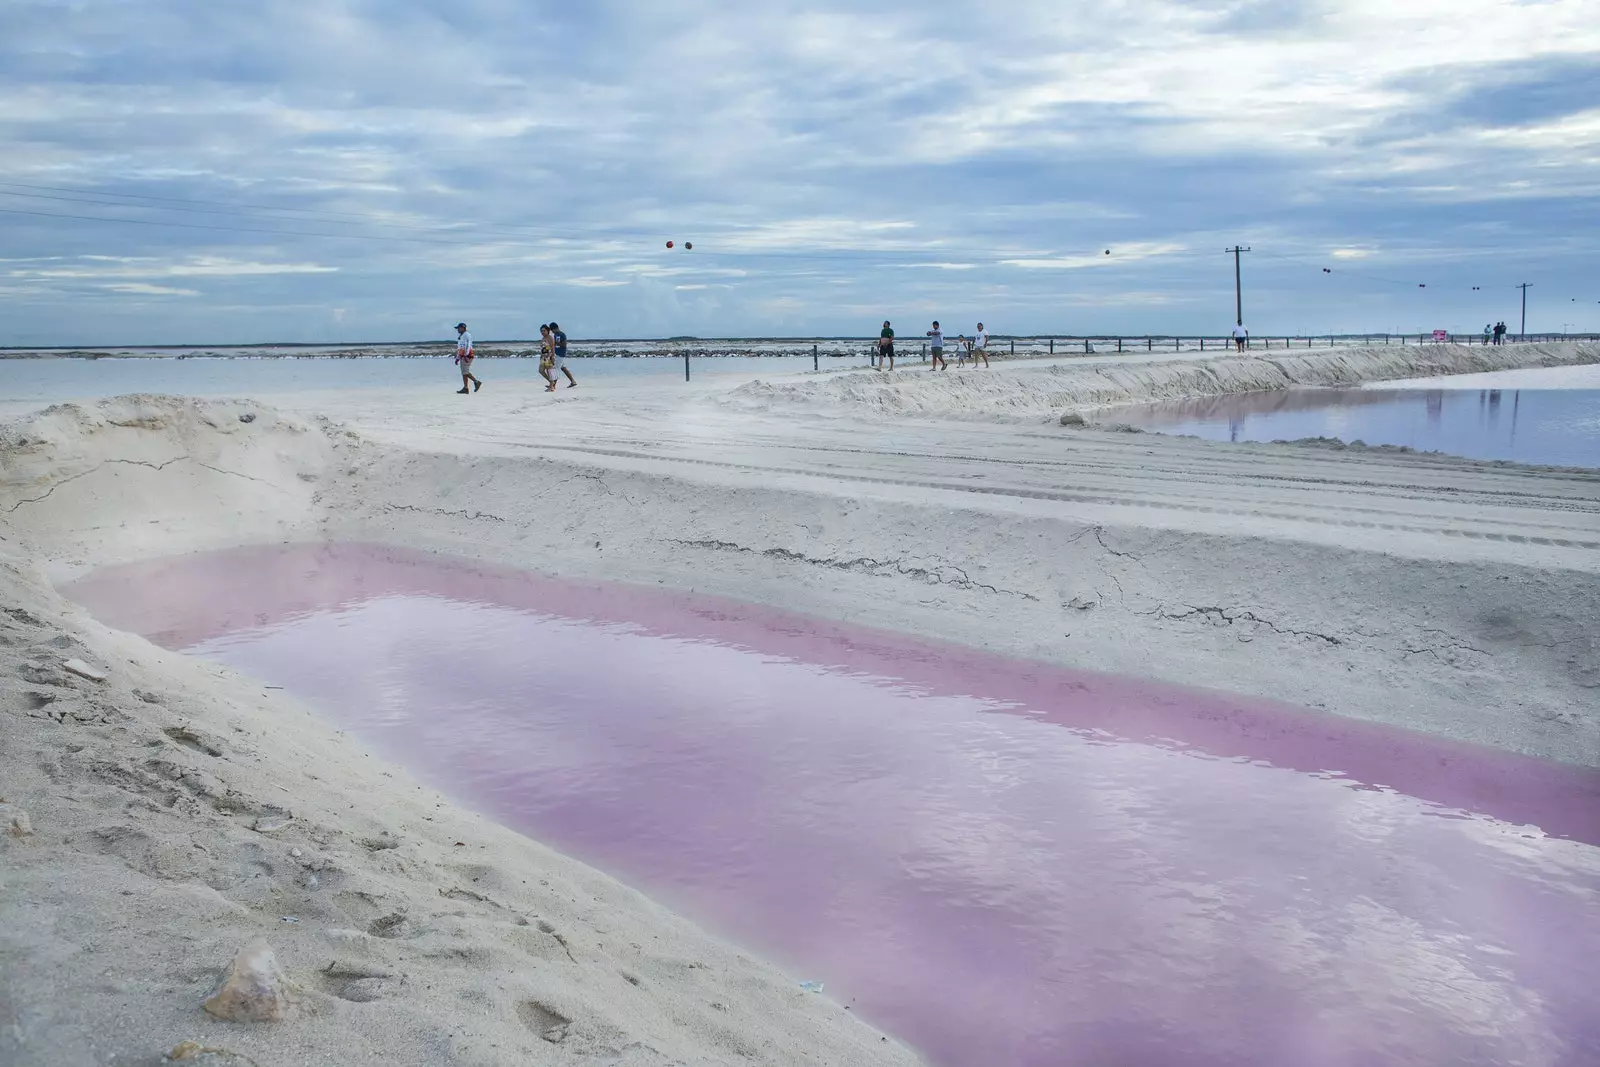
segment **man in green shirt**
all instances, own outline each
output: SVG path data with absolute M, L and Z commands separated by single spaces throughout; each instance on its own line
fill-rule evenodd
M 885 320 L 878 340 L 879 370 L 883 369 L 883 360 L 887 360 L 889 371 L 893 371 L 895 354 L 893 340 L 895 335 L 889 320 Z

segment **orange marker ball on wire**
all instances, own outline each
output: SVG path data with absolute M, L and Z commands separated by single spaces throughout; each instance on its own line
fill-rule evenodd
M 670 249 L 674 247 L 674 241 L 668 240 L 666 243 L 666 248 Z

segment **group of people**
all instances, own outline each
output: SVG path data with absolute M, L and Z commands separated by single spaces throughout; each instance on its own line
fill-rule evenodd
M 977 324 L 976 335 L 970 338 L 963 334 L 956 340 L 956 359 L 958 368 L 970 358 L 975 367 L 980 359 L 985 367 L 989 366 L 987 351 L 988 335 L 982 322 Z M 888 371 L 893 371 L 895 357 L 894 340 L 896 335 L 889 320 L 884 320 L 878 343 L 878 369 L 883 370 L 886 362 Z M 931 357 L 931 369 L 936 371 L 949 368 L 944 356 L 944 335 L 939 321 L 935 320 L 925 334 L 929 339 L 929 349 Z
M 1502 345 L 1509 327 L 1502 321 L 1492 325 L 1486 324 L 1483 333 L 1485 344 Z
M 568 341 L 567 336 L 554 321 L 540 326 L 541 343 L 539 373 L 547 381 L 546 392 L 554 392 L 558 386 L 557 373 L 565 374 L 569 388 L 577 386 L 575 378 L 566 364 Z M 465 322 L 459 322 L 456 326 L 458 336 L 455 361 L 461 372 L 463 384 L 458 393 L 465 394 L 481 389 L 482 381 L 475 376 L 472 370 L 475 358 L 472 337 Z

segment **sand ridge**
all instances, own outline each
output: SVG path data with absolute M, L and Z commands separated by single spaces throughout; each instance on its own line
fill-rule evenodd
M 1005 364 L 1006 374 L 994 375 L 991 368 L 951 368 L 936 375 L 913 360 L 904 360 L 894 373 L 836 375 L 823 380 L 750 382 L 728 392 L 725 403 L 752 411 L 819 411 L 964 418 L 1035 419 L 1136 401 L 1168 400 L 1305 386 L 1332 386 L 1519 368 L 1566 366 L 1600 362 L 1600 344 L 1551 342 L 1501 346 L 1449 344 L 1339 347 L 1274 351 L 1256 346 L 1247 352 L 1203 356 L 1197 353 L 1101 353 L 1094 357 Z

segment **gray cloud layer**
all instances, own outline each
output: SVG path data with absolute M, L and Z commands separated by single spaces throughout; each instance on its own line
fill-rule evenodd
M 503 0 L 229 3 L 12 0 L 0 49 L 1 344 L 431 337 L 464 316 L 485 336 L 525 336 L 551 316 L 586 335 L 864 333 L 876 320 L 975 319 L 1012 331 L 1220 331 L 1232 318 L 1230 243 L 1251 244 L 1247 317 L 1257 331 L 1471 328 L 1514 311 L 1516 281 L 1534 281 L 1551 322 L 1600 329 L 1591 227 L 1600 183 L 1600 34 L 1586 0 L 1520 4 L 1497 0 L 1265 0 L 856 4 L 602 3 L 563 6 Z

